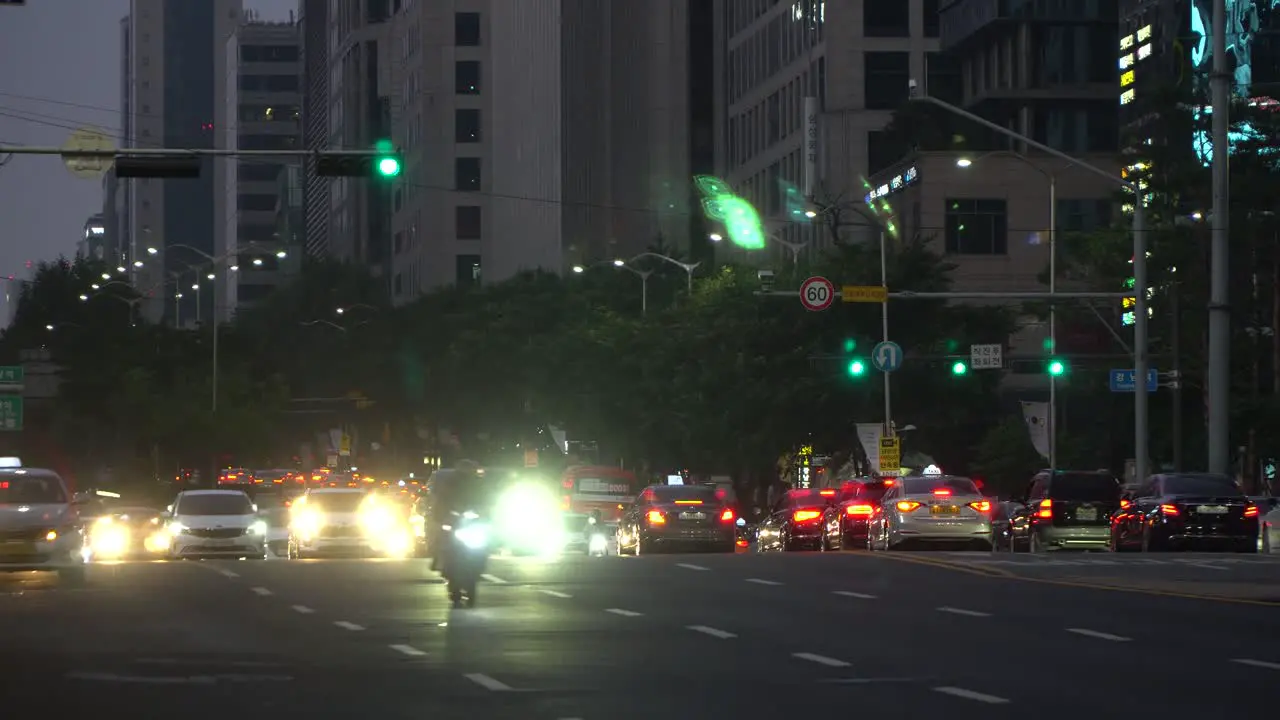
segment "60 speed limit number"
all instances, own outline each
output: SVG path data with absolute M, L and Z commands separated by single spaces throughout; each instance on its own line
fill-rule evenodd
M 831 306 L 835 298 L 835 286 L 827 278 L 819 276 L 807 278 L 801 285 L 799 291 L 801 303 L 806 310 L 813 311 L 822 311 Z

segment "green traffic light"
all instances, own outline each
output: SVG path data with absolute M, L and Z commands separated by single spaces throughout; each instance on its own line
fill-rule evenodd
M 951 371 L 953 375 L 960 376 L 967 374 L 968 369 L 967 364 L 962 361 L 957 361 L 952 364 Z
M 850 362 L 848 366 L 848 374 L 851 376 L 860 376 L 864 374 L 865 370 L 865 365 L 863 361 L 859 359 L 855 359 Z
M 1062 376 L 1066 371 L 1066 365 L 1061 359 L 1053 359 L 1048 363 L 1047 368 L 1048 373 L 1052 376 Z
M 396 157 L 383 157 L 378 159 L 377 170 L 380 175 L 384 177 L 394 177 L 399 175 L 401 170 L 401 163 Z

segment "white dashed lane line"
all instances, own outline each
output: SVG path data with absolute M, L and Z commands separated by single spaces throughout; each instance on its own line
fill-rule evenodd
M 849 663 L 836 659 L 816 654 L 803 652 L 801 653 L 793 653 L 792 656 L 796 658 L 812 662 L 830 667 L 849 667 Z
M 834 595 L 853 598 L 870 600 L 878 598 L 875 595 L 850 591 L 833 591 Z
M 491 583 L 500 584 L 505 584 L 507 581 L 494 575 L 485 573 L 487 574 L 481 574 L 481 578 Z
M 685 563 L 677 563 L 676 567 L 697 571 L 708 571 L 709 568 L 693 564 Z
M 464 677 L 474 683 L 491 691 L 500 692 L 513 690 L 513 688 L 489 676 L 478 673 L 464 674 Z
M 312 614 L 315 612 L 312 608 L 302 605 L 293 605 L 292 608 L 295 611 L 301 614 Z
M 332 622 L 334 626 L 350 631 L 362 631 L 366 629 L 363 626 L 342 620 Z
M 610 608 L 605 610 L 605 612 L 625 617 L 638 617 L 642 615 L 642 613 L 618 608 Z
M 1234 658 L 1232 662 L 1243 665 L 1254 667 L 1280 671 L 1280 663 L 1252 659 L 1244 658 Z
M 425 656 L 427 653 L 412 646 L 404 644 L 393 644 L 388 646 L 393 650 L 405 655 L 415 657 Z
M 731 639 L 737 637 L 736 634 L 708 626 L 698 625 L 689 625 L 686 629 L 721 639 Z
M 1066 628 L 1067 632 L 1087 637 L 1115 642 L 1128 642 L 1132 640 L 1131 638 L 1116 635 L 1098 631 L 1082 628 Z
M 750 578 L 745 580 L 745 582 L 762 585 L 771 586 L 778 586 L 783 584 L 779 582 L 756 578 Z
M 240 577 L 238 573 L 227 569 L 220 568 L 216 570 L 220 574 L 228 578 L 236 578 Z
M 260 596 L 269 596 L 273 594 L 272 591 L 264 587 L 254 587 L 250 589 L 254 593 Z
M 538 592 L 553 597 L 564 599 L 568 599 L 573 597 L 569 594 L 558 591 L 549 589 L 539 589 Z
M 990 613 L 983 612 L 951 607 L 947 606 L 944 606 L 936 608 L 937 611 L 947 613 L 971 617 L 990 617 Z
M 936 692 L 983 703 L 992 704 L 1007 704 L 1011 701 L 1007 699 L 962 688 L 946 686 L 932 688 Z

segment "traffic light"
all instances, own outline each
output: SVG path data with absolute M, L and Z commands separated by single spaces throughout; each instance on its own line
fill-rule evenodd
M 389 140 L 377 142 L 373 151 L 318 151 L 317 156 L 315 174 L 322 177 L 367 177 L 390 178 L 398 176 L 402 168 L 401 158 Z
M 967 374 L 968 370 L 968 364 L 961 360 L 955 360 L 951 366 L 951 373 L 955 376 L 963 376 Z
M 193 179 L 199 177 L 201 168 L 201 157 L 192 154 L 156 155 L 138 155 L 120 154 L 114 158 L 114 170 L 117 178 Z
M 390 140 L 384 140 L 377 141 L 375 148 L 378 154 L 376 160 L 376 172 L 383 177 L 397 177 L 401 171 L 401 160 Z
M 1046 365 L 1046 370 L 1049 375 L 1056 377 L 1064 375 L 1068 368 L 1067 362 L 1065 360 L 1058 358 L 1051 358 Z
M 864 375 L 866 370 L 866 366 L 863 360 L 858 358 L 855 358 L 850 361 L 847 367 L 848 374 L 852 377 L 859 377 Z

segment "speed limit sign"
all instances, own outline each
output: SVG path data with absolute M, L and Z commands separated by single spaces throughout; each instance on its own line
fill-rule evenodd
M 822 311 L 831 306 L 835 297 L 835 287 L 826 277 L 816 276 L 807 279 L 801 284 L 799 293 L 801 302 L 805 309 L 811 311 Z

